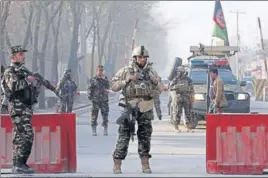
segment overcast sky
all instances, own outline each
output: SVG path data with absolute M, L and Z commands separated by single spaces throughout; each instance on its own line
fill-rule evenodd
M 196 45 L 200 42 L 209 46 L 211 42 L 211 36 L 213 28 L 213 16 L 215 1 L 162 1 L 156 12 L 161 13 L 163 18 L 180 24 L 171 24 L 168 31 L 169 55 L 169 59 L 179 56 L 186 59 L 190 54 L 189 49 L 190 45 Z M 259 38 L 259 34 L 257 21 L 257 17 L 261 17 L 264 38 L 268 38 L 268 2 L 262 1 L 221 1 L 222 6 L 228 30 L 231 45 L 236 45 L 236 14 L 229 12 L 238 10 L 245 13 L 239 16 L 239 24 L 241 40 L 241 43 L 250 46 L 254 46 Z

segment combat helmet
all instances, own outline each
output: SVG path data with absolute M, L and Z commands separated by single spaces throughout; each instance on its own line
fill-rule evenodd
M 70 73 L 71 73 L 71 69 L 70 68 L 66 68 L 64 71 L 65 74 Z
M 147 48 L 146 50 L 144 46 L 139 46 L 135 48 L 134 49 L 132 55 L 132 57 L 142 56 L 147 57 L 149 57 L 149 54 Z
M 186 71 L 184 67 L 183 66 L 179 66 L 178 68 L 177 66 L 177 72 L 185 73 L 184 72 Z
M 185 67 L 183 66 L 179 66 L 177 69 L 177 73 L 179 76 L 183 76 L 186 72 Z

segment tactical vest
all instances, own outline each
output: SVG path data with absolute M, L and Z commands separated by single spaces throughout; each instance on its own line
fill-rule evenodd
M 176 85 L 176 92 L 177 94 L 181 94 L 186 93 L 190 91 L 190 87 L 189 82 L 187 79 L 182 79 L 184 80 L 177 80 L 178 83 Z
M 149 97 L 153 97 L 153 84 L 148 79 L 149 73 L 144 71 L 142 75 L 140 71 L 134 71 L 134 69 L 133 68 L 129 68 L 129 71 L 130 75 L 136 75 L 141 77 L 135 81 L 131 81 L 126 87 L 125 93 L 125 97 L 130 98 L 138 98 Z M 147 74 L 148 76 L 146 76 Z
M 24 82 L 28 84 L 29 85 L 25 88 L 21 90 L 17 91 L 10 91 L 12 92 L 11 94 L 11 98 L 8 99 L 11 101 L 14 99 L 18 99 L 19 100 L 23 103 L 27 105 L 32 105 L 37 103 L 37 88 L 31 84 L 30 84 L 25 80 L 27 80 L 25 75 L 25 77 Z M 14 66 L 8 66 L 11 68 Z

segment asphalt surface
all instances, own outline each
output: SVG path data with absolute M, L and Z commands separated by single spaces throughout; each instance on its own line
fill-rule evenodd
M 137 137 L 134 142 L 130 142 L 128 155 L 125 161 L 123 161 L 122 168 L 123 174 L 119 175 L 114 175 L 112 172 L 113 165 L 112 154 L 114 150 L 117 137 L 117 131 L 118 127 L 115 121 L 120 114 L 120 110 L 115 101 L 111 102 L 110 107 L 110 115 L 109 136 L 102 136 L 103 131 L 101 125 L 102 120 L 100 115 L 98 121 L 98 136 L 92 136 L 89 113 L 88 111 L 77 116 L 77 173 L 73 174 L 43 174 L 33 175 L 30 177 L 216 177 L 220 176 L 235 177 L 239 177 L 239 175 L 235 176 L 219 175 L 210 175 L 206 173 L 205 146 L 206 146 L 205 133 L 205 129 L 201 126 L 192 133 L 187 132 L 175 133 L 172 126 L 169 122 L 169 117 L 167 114 L 167 107 L 168 98 L 166 95 L 161 96 L 161 103 L 163 115 L 163 119 L 161 122 L 156 118 L 153 122 L 153 131 L 151 151 L 152 157 L 150 162 L 153 174 L 142 174 L 140 160 L 137 153 Z M 252 101 L 252 111 L 257 112 L 264 112 L 268 109 L 268 104 L 261 102 L 256 102 Z M 2 174 L 1 177 L 16 177 L 16 176 L 9 174 Z M 243 177 L 248 177 L 244 175 Z M 251 176 L 256 177 L 256 175 Z

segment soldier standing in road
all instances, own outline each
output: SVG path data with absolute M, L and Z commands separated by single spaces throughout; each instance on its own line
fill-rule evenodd
M 183 66 L 179 66 L 177 69 L 177 77 L 176 77 L 170 82 L 169 89 L 172 91 L 176 91 L 176 101 L 177 101 L 175 109 L 173 111 L 173 118 L 175 119 L 174 123 L 175 129 L 176 131 L 180 131 L 179 128 L 180 121 L 182 113 L 182 109 L 184 108 L 185 114 L 185 120 L 186 120 L 185 124 L 188 130 L 192 129 L 191 119 L 192 121 L 192 104 L 194 100 L 194 88 L 192 82 L 192 81 L 186 74 L 185 68 Z
M 146 61 L 149 56 L 148 51 L 142 46 L 139 47 L 135 48 L 132 55 L 133 59 L 130 64 L 120 69 L 115 75 L 112 79 L 110 83 L 112 91 L 117 92 L 122 90 L 122 99 L 120 103 L 125 106 L 128 102 L 133 108 L 138 106 L 138 112 L 135 117 L 138 125 L 137 133 L 138 143 L 138 153 L 141 159 L 142 169 L 143 173 L 151 173 L 151 169 L 149 165 L 149 159 L 152 156 L 149 154 L 151 145 L 152 126 L 153 114 L 153 91 L 160 89 L 159 81 L 157 79 L 158 77 L 153 69 L 151 64 Z M 126 158 L 128 150 L 129 142 L 131 137 L 130 133 L 130 129 L 128 120 L 124 120 L 120 125 L 118 130 L 119 134 L 115 150 L 113 154 L 114 166 L 113 170 L 115 174 L 121 174 L 121 162 Z
M 210 104 L 210 113 L 221 113 L 223 108 L 229 105 L 228 104 L 228 103 L 225 96 L 224 91 L 224 84 L 223 82 L 218 75 L 218 71 L 217 68 L 211 68 L 209 71 L 211 81 L 210 92 L 211 103 Z
M 167 88 L 161 83 L 161 79 L 159 76 L 158 80 L 161 86 L 161 89 L 154 92 L 154 104 L 157 115 L 159 120 L 162 120 L 162 114 L 161 107 L 160 96 L 162 92 L 163 91 L 167 91 Z
M 5 94 L 5 92 L 2 85 L 1 86 L 1 101 L 2 105 L 1 112 L 3 114 L 8 114 L 8 100 Z M 1 65 L 1 80 L 2 80 L 5 69 L 4 66 Z
M 73 108 L 74 98 L 75 93 L 77 90 L 77 86 L 73 80 L 72 81 L 71 74 L 71 69 L 65 69 L 64 74 L 64 76 L 59 83 L 58 86 L 57 90 L 59 91 L 61 98 L 62 96 L 61 103 L 61 107 L 60 111 L 63 113 L 71 113 Z
M 109 83 L 108 79 L 104 74 L 104 67 L 100 64 L 97 68 L 96 76 L 90 79 L 87 91 L 88 93 L 88 97 L 92 102 L 91 120 L 92 132 L 93 136 L 97 136 L 97 131 L 96 129 L 98 124 L 97 122 L 99 110 L 101 110 L 102 118 L 103 116 L 103 121 L 102 125 L 104 129 L 104 135 L 108 135 L 108 125 L 109 105 Z
M 37 79 L 38 72 L 31 75 L 29 71 L 23 66 L 25 58 L 24 53 L 28 51 L 24 49 L 20 46 L 15 46 L 10 48 L 11 60 L 11 65 L 5 70 L 1 84 L 2 85 L 9 102 L 9 112 L 13 125 L 14 130 L 13 145 L 13 167 L 12 172 L 20 174 L 21 173 L 34 173 L 34 170 L 27 165 L 27 161 L 29 156 L 31 152 L 34 136 L 31 119 L 33 114 L 32 106 L 37 103 L 37 98 L 38 94 L 36 92 L 37 89 L 36 86 L 40 87 L 41 79 Z M 46 82 L 45 86 L 56 93 L 58 95 L 56 89 L 50 84 Z M 33 84 L 35 80 L 38 80 L 35 87 Z

